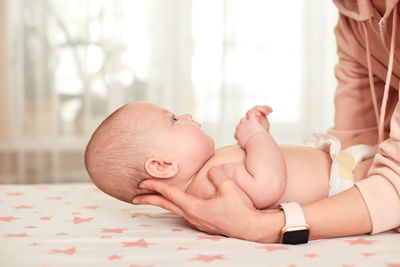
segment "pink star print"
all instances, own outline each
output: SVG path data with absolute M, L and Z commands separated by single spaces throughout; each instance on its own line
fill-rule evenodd
M 5 234 L 5 237 L 26 237 L 30 236 L 26 234 L 28 233 L 23 232 L 25 233 L 13 234 Z
M 123 228 L 118 228 L 112 229 L 102 228 L 104 229 L 100 232 L 103 233 L 111 232 L 118 233 L 123 233 L 123 231 L 128 230 Z
M 8 196 L 19 196 L 23 193 L 21 192 L 10 192 L 5 194 Z
M 140 213 L 136 212 L 132 214 L 131 217 L 134 218 L 141 216 L 152 217 L 150 213 Z
M 64 233 L 60 232 L 62 233 L 57 233 L 54 235 L 61 236 L 66 236 L 69 234 L 65 233 Z
M 92 206 L 84 206 L 81 208 L 90 209 L 97 209 L 101 207 L 94 205 Z
M 26 226 L 23 228 L 31 229 L 35 229 L 38 227 L 34 226 L 30 225 L 31 226 Z
M 120 260 L 122 256 L 114 254 L 110 256 L 108 256 L 109 260 Z
M 53 248 L 52 253 L 63 253 L 68 255 L 72 255 L 76 252 L 76 248 L 74 247 L 72 248 L 71 248 L 64 250 L 54 249 Z
M 51 220 L 51 217 L 47 217 L 49 216 L 45 217 L 40 217 L 40 220 Z
M 19 206 L 13 208 L 17 209 L 29 209 L 33 208 L 33 206 L 23 205 Z
M 183 247 L 179 246 L 181 247 L 176 248 L 176 250 L 187 250 L 188 248 Z
M 40 245 L 36 242 L 34 242 L 30 244 L 27 245 L 32 246 L 38 246 Z
M 12 216 L 8 216 L 6 217 L 0 217 L 0 221 L 12 222 L 10 221 L 18 219 L 20 219 Z
M 365 252 L 365 253 L 362 254 L 367 257 L 377 255 L 374 253 Z
M 221 238 L 222 237 L 210 236 L 197 236 L 196 240 L 208 240 L 219 241 Z
M 317 256 L 317 254 L 305 254 L 304 256 L 306 257 L 313 258 Z
M 93 217 L 87 218 L 74 217 L 74 224 L 79 224 L 85 222 L 92 222 L 90 221 L 94 219 Z
M 368 240 L 361 238 L 359 238 L 355 240 L 346 240 L 346 242 L 349 242 L 349 245 L 356 245 L 361 244 L 366 245 L 370 245 L 374 242 L 376 242 L 376 240 Z
M 112 236 L 101 236 L 102 239 L 108 238 L 112 238 Z
M 182 232 L 183 230 L 184 229 L 175 228 L 170 231 L 175 232 Z
M 56 196 L 54 197 L 49 197 L 46 199 L 51 200 L 60 200 L 63 198 L 60 196 Z
M 389 267 L 400 267 L 400 263 L 387 263 L 386 266 Z
M 258 248 L 262 248 L 265 249 L 270 252 L 271 251 L 280 250 L 284 250 L 288 248 L 284 246 L 272 246 L 266 245 Z
M 223 258 L 223 255 L 216 255 L 212 256 L 206 255 L 198 254 L 197 258 L 193 258 L 190 260 L 195 260 L 202 261 L 206 263 L 216 260 L 225 260 L 225 258 Z
M 135 246 L 146 247 L 147 249 L 148 245 L 153 244 L 151 243 L 147 243 L 143 238 L 135 242 L 121 242 L 125 245 L 122 247 L 130 247 Z

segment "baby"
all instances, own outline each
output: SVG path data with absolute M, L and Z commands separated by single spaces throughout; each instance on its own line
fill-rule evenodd
M 122 201 L 129 202 L 137 195 L 154 193 L 137 187 L 141 180 L 152 178 L 162 180 L 200 198 L 207 199 L 214 194 L 215 188 L 207 177 L 208 170 L 215 166 L 221 166 L 225 171 L 242 189 L 250 198 L 257 209 L 276 207 L 279 203 L 287 201 L 296 201 L 302 205 L 340 192 L 353 186 L 354 182 L 365 177 L 371 163 L 371 159 L 376 152 L 375 148 L 364 145 L 353 146 L 341 152 L 339 140 L 329 135 L 312 135 L 308 142 L 312 147 L 305 146 L 277 145 L 269 132 L 269 124 L 267 116 L 273 110 L 267 106 L 256 106 L 249 110 L 236 127 L 235 138 L 239 144 L 220 148 L 215 151 L 213 139 L 202 131 L 199 124 L 188 114 L 178 116 L 154 104 L 146 102 L 134 102 L 121 107 L 103 121 L 94 133 L 87 146 L 85 156 L 85 165 L 92 180 L 102 191 Z

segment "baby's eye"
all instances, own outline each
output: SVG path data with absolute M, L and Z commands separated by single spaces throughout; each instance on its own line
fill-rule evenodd
M 178 120 L 178 119 L 174 114 L 172 117 L 173 122 L 177 122 Z

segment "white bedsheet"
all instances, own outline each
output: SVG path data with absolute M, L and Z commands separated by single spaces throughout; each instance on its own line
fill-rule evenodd
M 134 206 L 116 200 L 106 195 L 90 184 L 72 184 L 66 185 L 0 185 L 0 267 L 30 266 L 39 267 L 86 266 L 124 266 L 128 267 L 161 266 L 376 266 L 394 267 L 400 265 L 400 234 L 395 232 L 313 241 L 305 245 L 289 246 L 277 244 L 262 244 L 218 236 L 213 236 L 191 229 L 185 221 L 178 216 L 159 208 L 150 206 Z

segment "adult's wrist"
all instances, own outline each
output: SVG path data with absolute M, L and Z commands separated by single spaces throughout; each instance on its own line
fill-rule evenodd
M 283 210 L 278 209 L 271 209 L 267 210 L 258 210 L 257 216 L 255 216 L 255 223 L 250 225 L 251 229 L 249 229 L 249 233 L 250 237 L 249 240 L 262 243 L 279 243 L 281 231 L 285 223 L 285 219 Z

